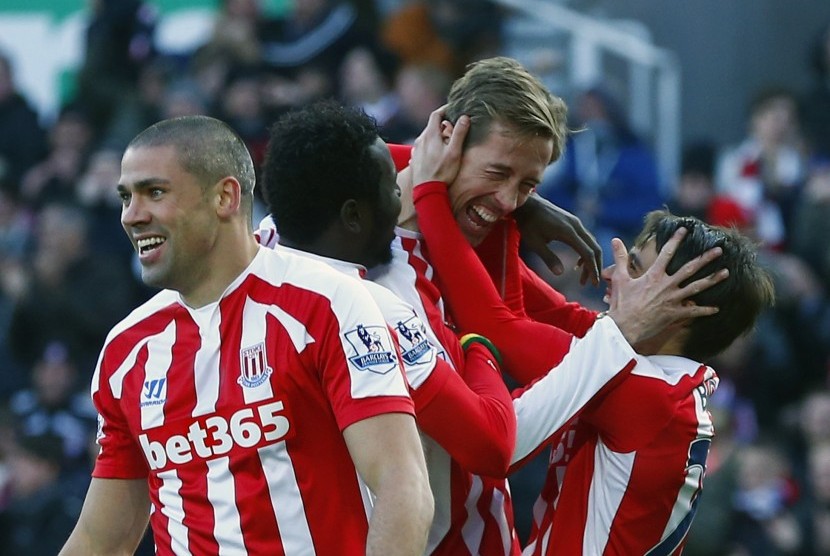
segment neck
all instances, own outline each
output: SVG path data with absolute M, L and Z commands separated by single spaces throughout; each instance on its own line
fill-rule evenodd
M 258 252 L 259 246 L 251 231 L 246 229 L 244 233 L 238 232 L 226 240 L 218 239 L 212 254 L 201 266 L 204 277 L 195 276 L 198 285 L 186 294 L 182 291 L 182 297 L 187 305 L 194 308 L 199 308 L 219 300 L 227 289 L 245 270 L 250 264 Z
M 339 239 L 333 238 L 329 232 L 325 232 L 318 240 L 311 242 L 298 242 L 287 239 L 281 236 L 278 244 L 300 251 L 335 260 L 348 262 L 356 264 L 362 264 L 351 254 L 348 246 L 341 243 Z M 339 237 L 347 237 L 343 235 Z

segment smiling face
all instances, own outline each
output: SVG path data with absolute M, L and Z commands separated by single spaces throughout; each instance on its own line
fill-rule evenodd
M 654 263 L 658 256 L 655 239 L 653 237 L 640 246 L 636 246 L 629 251 L 627 269 L 631 278 L 638 278 L 644 274 Z M 614 270 L 614 265 L 610 265 L 603 269 L 601 274 L 602 278 L 607 282 L 606 292 L 603 298 L 603 302 L 609 304 L 613 285 L 611 278 Z
M 454 215 L 463 234 L 473 246 L 480 244 L 498 220 L 508 215 L 524 203 L 541 180 L 543 174 L 551 159 L 553 147 L 553 139 L 541 137 L 520 137 L 501 124 L 493 123 L 487 136 L 481 141 L 468 147 L 463 154 L 459 172 L 449 189 L 450 202 Z
M 123 155 L 118 191 L 122 201 L 122 225 L 138 254 L 142 270 L 142 280 L 150 286 L 177 290 L 185 297 L 207 279 L 212 263 L 209 256 L 216 241 L 219 223 L 209 196 L 195 176 L 185 171 L 180 164 L 177 149 L 173 146 L 131 147 Z

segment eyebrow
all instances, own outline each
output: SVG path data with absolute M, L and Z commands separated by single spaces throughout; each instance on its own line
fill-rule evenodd
M 149 178 L 141 180 L 134 183 L 132 186 L 136 191 L 145 190 L 151 187 L 161 184 L 168 184 L 171 182 L 169 180 L 161 178 Z M 117 187 L 118 192 L 123 192 L 127 190 L 127 186 L 119 183 Z

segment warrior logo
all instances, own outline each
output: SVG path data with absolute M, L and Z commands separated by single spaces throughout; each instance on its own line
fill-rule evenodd
M 238 379 L 238 383 L 245 387 L 251 388 L 256 387 L 264 383 L 274 371 L 268 365 L 266 355 L 265 344 L 261 342 L 260 343 L 240 350 L 240 363 L 241 375 Z
M 432 346 L 427 342 L 426 335 L 426 330 L 422 322 L 415 316 L 413 311 L 413 316 L 404 321 L 398 321 L 395 327 L 400 336 L 400 341 L 402 357 L 406 363 L 410 365 L 414 364 L 427 354 L 422 363 L 429 363 L 432 359 Z
M 347 340 L 357 354 L 349 358 L 351 363 L 361 370 L 366 370 L 379 374 L 385 374 L 396 367 L 396 358 L 391 348 L 391 341 L 386 327 L 358 325 L 356 329 L 350 331 L 345 334 Z
M 166 391 L 165 387 L 166 381 L 165 377 L 158 379 L 153 379 L 145 381 L 143 387 L 143 399 L 140 403 L 141 408 L 142 407 L 165 404 L 166 398 Z

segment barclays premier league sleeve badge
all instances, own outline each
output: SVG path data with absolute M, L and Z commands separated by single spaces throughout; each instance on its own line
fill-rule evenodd
M 358 325 L 356 329 L 351 330 L 345 333 L 346 339 L 356 354 L 348 358 L 357 369 L 383 375 L 397 367 L 397 360 L 388 331 L 384 326 L 370 326 Z

